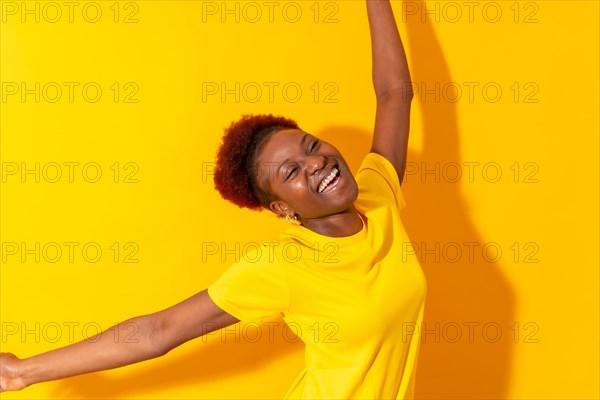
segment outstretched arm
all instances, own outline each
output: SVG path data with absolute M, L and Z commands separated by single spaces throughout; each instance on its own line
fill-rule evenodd
M 80 374 L 114 368 L 161 356 L 185 342 L 197 337 L 238 322 L 237 319 L 216 306 L 205 290 L 171 307 L 156 313 L 138 317 L 125 321 L 89 339 L 22 360 L 9 353 L 0 353 L 0 391 L 18 390 L 35 383 L 59 379 Z
M 402 182 L 405 168 L 409 131 L 410 108 L 413 95 L 410 75 L 406 56 L 389 0 L 366 0 L 372 47 L 372 74 L 377 103 L 374 133 L 371 151 L 382 155 L 393 164 L 398 174 L 400 182 Z

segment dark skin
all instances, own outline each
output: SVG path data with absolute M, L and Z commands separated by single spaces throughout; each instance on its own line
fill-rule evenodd
M 270 210 L 282 216 L 296 216 L 305 227 L 325 236 L 337 237 L 348 236 L 356 233 L 362 229 L 362 221 L 353 203 L 358 195 L 358 186 L 343 157 L 335 147 L 301 130 L 291 129 L 280 131 L 272 135 L 258 158 L 259 170 L 258 174 L 263 190 L 267 190 L 278 199 L 270 203 Z M 318 190 L 320 183 L 335 170 L 339 170 L 336 177 L 322 193 Z
M 300 221 L 305 227 L 323 235 L 335 237 L 348 236 L 360 231 L 362 222 L 353 204 L 357 194 L 355 180 L 350 174 L 341 154 L 332 145 L 321 141 L 321 146 L 312 151 L 305 142 L 299 142 L 305 132 L 298 130 L 286 130 L 274 134 L 269 140 L 259 158 L 260 166 L 259 170 L 263 180 L 263 189 L 269 191 L 278 199 L 270 204 L 270 210 L 282 216 L 298 216 Z M 373 138 L 371 151 L 380 154 L 392 163 L 402 183 L 405 169 L 409 134 L 411 105 L 413 94 L 410 75 L 406 56 L 389 1 L 367 0 L 367 8 L 371 37 L 373 69 L 372 74 L 377 103 Z M 322 178 L 329 170 L 326 163 L 339 161 L 342 187 L 330 196 L 320 195 L 314 191 L 314 181 Z M 299 168 L 299 177 L 290 184 L 272 172 L 272 162 L 278 167 L 286 160 L 288 164 Z M 282 166 L 285 171 L 290 167 Z
M 0 392 L 18 390 L 36 383 L 123 366 L 163 355 L 184 342 L 237 322 L 236 318 L 219 308 L 204 290 L 167 309 L 128 320 L 111 328 L 122 333 L 102 332 L 98 341 L 83 341 L 22 360 L 9 353 L 0 353 Z M 335 148 L 326 142 L 320 142 L 312 149 L 314 138 L 298 130 L 286 130 L 274 134 L 269 140 L 259 157 L 261 164 L 259 180 L 278 198 L 268 208 L 279 215 L 299 215 L 304 226 L 323 235 L 337 237 L 352 235 L 361 229 L 362 223 L 353 203 L 358 195 L 356 184 L 343 158 Z M 410 106 L 412 95 L 407 61 L 389 0 L 366 0 L 372 48 L 373 82 L 377 103 L 373 141 L 371 151 L 386 157 L 396 169 L 401 183 L 404 173 L 408 139 Z M 323 193 L 318 193 L 318 185 L 334 165 L 339 169 L 339 180 Z M 138 331 L 136 344 L 124 342 L 128 336 L 130 324 L 136 324 Z M 272 165 L 283 166 L 283 174 L 298 174 L 290 180 L 270 172 Z M 267 161 L 270 166 L 262 168 Z M 123 340 L 114 340 L 115 336 Z

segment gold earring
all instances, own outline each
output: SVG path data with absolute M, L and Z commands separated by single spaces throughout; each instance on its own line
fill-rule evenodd
M 300 225 L 300 221 L 298 220 L 297 215 L 294 214 L 292 219 L 290 216 L 292 214 L 289 214 L 285 216 L 285 218 L 286 222 L 292 225 Z

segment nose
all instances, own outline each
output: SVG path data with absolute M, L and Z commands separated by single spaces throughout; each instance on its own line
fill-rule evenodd
M 308 174 L 311 175 L 315 173 L 317 171 L 323 168 L 325 164 L 325 158 L 322 156 L 310 156 L 306 158 L 305 163 L 305 168 Z

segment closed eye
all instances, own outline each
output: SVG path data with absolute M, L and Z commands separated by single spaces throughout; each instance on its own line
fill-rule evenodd
M 286 177 L 286 181 L 290 179 L 291 178 L 296 175 L 296 174 L 299 169 L 299 167 L 297 166 L 291 169 Z
M 316 140 L 311 143 L 309 148 L 309 152 L 311 152 L 316 148 L 319 143 L 319 142 L 320 141 Z

